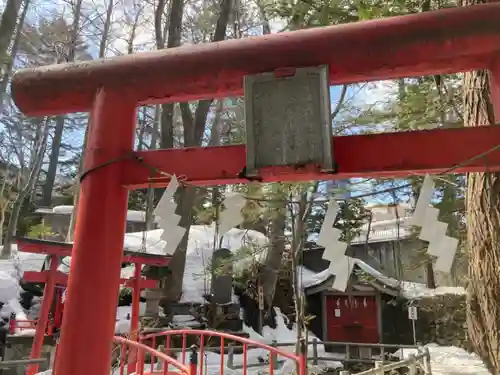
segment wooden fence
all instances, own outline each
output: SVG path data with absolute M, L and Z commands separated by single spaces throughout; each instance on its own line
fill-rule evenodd
M 401 349 L 417 349 L 420 355 L 421 351 L 418 346 L 412 345 L 376 344 L 362 343 L 344 342 L 322 341 L 315 338 L 308 342 L 308 349 L 312 346 L 312 353 L 307 358 L 313 365 L 317 365 L 319 361 L 326 362 L 361 363 L 374 364 L 388 362 L 391 364 L 402 362 L 398 358 L 392 355 L 392 352 Z M 242 348 L 229 344 L 228 349 L 227 367 L 234 369 L 241 369 L 243 366 L 234 364 L 234 355 Z M 318 348 L 319 344 L 330 348 L 333 353 L 340 354 L 344 353 L 344 357 L 320 356 Z M 294 347 L 296 342 L 272 342 L 270 346 L 287 347 Z M 265 359 L 263 363 L 247 364 L 246 367 L 259 367 L 269 363 L 270 359 Z M 282 363 L 278 358 L 273 358 L 276 369 L 280 367 Z
M 423 350 L 416 355 L 410 355 L 409 358 L 397 362 L 386 364 L 377 361 L 375 364 L 375 368 L 368 370 L 355 374 L 356 375 L 383 375 L 390 371 L 397 370 L 404 368 L 408 368 L 408 375 L 417 375 L 418 368 L 426 375 L 432 375 L 432 372 L 430 360 L 430 354 L 428 348 L 424 348 Z M 339 375 L 349 375 L 349 371 L 342 371 Z

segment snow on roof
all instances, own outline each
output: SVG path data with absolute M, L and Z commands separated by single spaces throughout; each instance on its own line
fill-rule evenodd
M 466 293 L 465 289 L 462 287 L 439 287 L 435 289 L 428 288 L 424 284 L 405 281 L 400 281 L 386 276 L 361 260 L 353 258 L 355 265 L 368 275 L 374 278 L 382 284 L 391 288 L 399 290 L 403 297 L 412 300 L 427 297 L 431 297 L 439 295 L 452 294 L 462 295 Z M 303 266 L 299 266 L 298 269 L 299 281 L 301 280 L 302 287 L 306 289 L 316 286 L 326 281 L 333 275 L 326 269 L 318 273 L 316 273 Z
M 41 208 L 36 210 L 35 213 L 46 214 L 50 214 L 71 215 L 73 209 L 73 205 L 60 205 L 53 208 Z M 127 213 L 127 221 L 132 222 L 145 222 L 146 218 L 146 211 L 128 210 Z M 157 222 L 159 218 L 155 217 L 155 222 Z

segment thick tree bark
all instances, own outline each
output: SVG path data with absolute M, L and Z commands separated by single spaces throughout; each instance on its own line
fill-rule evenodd
M 278 274 L 281 267 L 282 260 L 285 249 L 285 235 L 286 213 L 286 206 L 284 202 L 281 207 L 277 207 L 270 225 L 270 246 L 267 252 L 265 261 L 262 269 L 260 278 L 262 281 L 265 301 L 268 307 L 271 308 L 273 302 L 276 285 L 278 278 Z M 279 199 L 284 197 L 278 196 Z
M 164 306 L 169 302 L 178 301 L 182 294 L 182 283 L 185 268 L 187 247 L 190 229 L 192 222 L 193 211 L 192 207 L 195 201 L 197 189 L 194 187 L 179 187 L 179 198 L 178 213 L 181 217 L 179 225 L 187 228 L 186 232 L 184 236 L 173 255 L 169 265 L 170 272 L 163 282 L 164 288 L 164 299 L 161 304 Z M 212 99 L 207 100 L 199 100 L 195 113 L 193 114 L 188 103 L 180 103 L 184 129 L 184 147 L 201 146 L 202 141 L 208 114 L 212 103 Z M 224 40 L 226 35 L 226 31 L 233 4 L 233 0 L 221 0 L 220 11 L 214 33 L 213 42 Z M 170 32 L 175 31 L 175 33 L 180 32 L 180 27 L 174 27 L 171 22 L 169 26 L 169 41 L 170 39 Z M 162 131 L 173 132 L 173 127 L 167 123 L 170 127 L 166 128 L 166 124 L 162 123 Z M 162 134 L 162 143 L 164 138 Z
M 52 139 L 51 151 L 49 159 L 49 165 L 47 171 L 46 178 L 43 186 L 42 193 L 42 198 L 41 205 L 47 207 L 51 207 L 52 194 L 56 177 L 60 151 L 61 146 L 65 120 L 65 116 L 58 116 L 56 119 L 54 133 Z
M 3 110 L 5 95 L 10 78 L 12 74 L 13 66 L 13 62 L 16 56 L 18 51 L 23 29 L 26 16 L 30 6 L 31 0 L 26 0 L 22 11 L 17 24 L 16 34 L 15 35 L 11 50 L 11 54 L 10 58 L 4 61 L 4 65 L 3 76 L 0 85 L 0 110 Z
M 10 62 L 11 58 L 7 56 L 7 52 L 13 37 L 17 22 L 19 11 L 23 0 L 8 0 L 4 9 L 1 20 L 0 25 L 0 58 L 2 69 L 4 65 Z
M 500 173 L 475 173 L 468 176 L 468 182 L 466 199 L 467 221 L 467 246 L 469 253 L 469 281 L 467 291 L 467 316 L 469 337 L 477 354 L 481 357 L 492 374 L 500 375 L 500 303 L 500 272 Z M 478 71 L 465 74 L 464 87 L 464 126 L 494 125 L 495 119 L 490 90 L 489 76 L 487 71 Z

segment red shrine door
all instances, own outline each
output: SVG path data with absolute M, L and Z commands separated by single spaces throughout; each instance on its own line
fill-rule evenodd
M 350 298 L 346 295 L 325 295 L 325 306 L 327 337 L 327 341 L 367 343 L 379 343 L 378 320 L 378 316 L 377 301 L 375 296 L 351 296 Z

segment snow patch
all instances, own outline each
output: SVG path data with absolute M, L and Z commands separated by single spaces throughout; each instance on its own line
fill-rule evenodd
M 73 205 L 61 205 L 59 206 L 55 206 L 52 210 L 48 209 L 40 209 L 36 211 L 44 214 L 54 214 L 71 215 L 73 211 Z M 127 221 L 132 222 L 146 222 L 146 211 L 127 210 Z M 155 217 L 155 222 L 157 222 L 159 218 Z
M 449 346 L 439 346 L 435 344 L 430 344 L 426 346 L 429 350 L 431 357 L 431 366 L 433 375 L 491 375 L 482 362 L 475 354 L 466 352 L 465 350 L 457 347 Z M 400 349 L 397 353 L 400 357 L 408 358 L 410 354 L 416 355 L 417 353 L 415 349 L 404 349 L 402 354 Z

